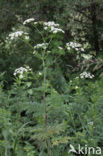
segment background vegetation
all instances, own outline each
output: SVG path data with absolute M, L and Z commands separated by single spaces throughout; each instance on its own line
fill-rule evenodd
M 46 0 L 21 0 L 1 0 L 0 3 L 0 156 L 72 156 L 78 154 L 68 153 L 70 149 L 70 144 L 72 144 L 78 152 L 78 144 L 85 147 L 85 145 L 95 147 L 99 146 L 103 151 L 103 71 L 103 0 Z M 30 21 L 23 24 L 24 21 L 31 18 L 34 20 Z

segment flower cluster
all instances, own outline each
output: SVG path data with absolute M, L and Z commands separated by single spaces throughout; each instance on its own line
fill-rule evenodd
M 93 76 L 91 73 L 84 71 L 86 72 L 84 72 L 80 74 L 80 78 L 90 78 L 90 79 L 94 78 L 94 74 Z
M 42 74 L 42 72 L 41 72 L 38 73 L 40 77 Z
M 78 89 L 80 87 L 76 86 L 75 85 L 75 89 Z
M 38 23 L 39 22 L 34 22 L 34 25 L 37 25 Z
M 87 54 L 83 54 L 81 55 L 84 59 L 88 60 L 92 58 L 92 55 Z
M 27 66 L 26 68 L 22 67 L 15 69 L 14 74 L 12 75 L 16 76 L 19 75 L 19 78 L 22 79 L 23 78 L 23 74 L 29 71 L 32 71 L 30 70 L 32 69 Z
M 35 20 L 34 18 L 30 18 L 26 20 L 23 22 L 23 25 L 27 25 L 26 24 L 31 22 Z
M 57 24 L 53 21 L 48 21 L 50 22 L 44 22 L 44 26 L 51 27 L 51 26 L 55 27 L 59 27 L 59 24 Z
M 46 49 L 48 45 L 48 43 L 43 43 L 39 44 L 38 43 L 35 47 L 34 45 L 34 49 Z
M 82 48 L 82 45 L 78 43 L 72 42 L 68 42 L 70 43 L 66 43 L 67 50 L 70 50 L 71 48 L 77 51 L 80 51 L 78 50 L 83 51 L 84 51 L 84 48 Z
M 50 22 L 46 22 L 42 23 L 44 24 L 44 30 L 48 30 L 53 33 L 55 34 L 59 32 L 65 33 L 64 32 L 63 30 L 59 28 L 59 24 L 57 24 L 53 21 L 48 21 Z
M 27 35 L 28 33 L 21 31 L 17 31 L 15 32 L 14 32 L 10 34 L 9 35 L 10 40 L 12 40 L 21 36 L 24 34 Z
M 92 121 L 87 124 L 93 126 L 94 125 L 93 121 Z
M 29 36 L 24 36 L 26 37 L 23 39 L 28 40 L 30 39 Z

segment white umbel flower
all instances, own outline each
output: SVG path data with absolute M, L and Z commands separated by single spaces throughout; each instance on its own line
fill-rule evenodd
M 75 89 L 78 89 L 80 87 L 76 86 L 75 85 Z
M 22 73 L 21 75 L 20 73 L 19 78 L 22 79 L 23 77 Z
M 48 45 L 48 43 L 43 43 L 39 44 L 38 43 L 35 47 L 34 45 L 34 49 L 46 49 Z
M 70 43 L 66 43 L 66 46 L 67 50 L 74 49 L 76 51 L 84 51 L 84 47 L 83 49 L 82 46 L 80 43 L 72 42 L 68 42 Z
M 80 74 L 80 78 L 82 79 L 83 78 L 90 78 L 90 79 L 94 78 L 94 74 L 93 76 L 91 73 L 84 71 L 84 72 Z
M 93 121 L 92 121 L 87 124 L 93 126 L 94 122 L 93 124 Z
M 46 22 L 42 23 L 44 24 L 44 30 L 49 30 L 47 31 L 51 32 L 55 34 L 59 32 L 66 33 L 61 29 L 59 28 L 59 24 L 57 24 L 53 21 L 48 21 L 50 22 Z
M 31 71 L 31 67 L 30 69 L 27 65 L 27 68 L 22 67 L 15 69 L 14 74 L 12 75 L 16 76 L 19 75 L 19 78 L 22 79 L 23 78 L 23 74 L 29 71 Z
M 38 73 L 41 77 L 42 73 L 41 72 Z
M 18 31 L 14 32 L 10 34 L 9 35 L 10 40 L 12 40 L 21 36 L 24 34 L 28 35 L 26 34 L 28 33 L 21 31 Z
M 48 21 L 50 22 L 44 22 L 44 26 L 51 27 L 51 26 L 55 27 L 59 27 L 59 24 L 57 24 L 53 21 Z
M 58 28 L 54 28 L 50 30 L 52 31 L 50 32 L 53 32 L 55 34 L 59 32 L 65 33 L 64 32 L 62 29 Z
M 39 22 L 34 22 L 34 25 L 37 25 L 38 23 Z
M 26 20 L 23 22 L 23 25 L 27 25 L 26 24 L 34 21 L 36 19 L 32 18 L 30 18 Z
M 25 36 L 25 40 L 29 40 L 29 36 Z

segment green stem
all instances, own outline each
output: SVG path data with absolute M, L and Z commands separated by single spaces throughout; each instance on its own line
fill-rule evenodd
M 41 36 L 42 39 L 45 44 L 45 40 L 42 34 L 37 27 L 33 25 L 34 27 Z
M 46 102 L 46 97 L 45 93 L 46 89 L 46 70 L 44 58 L 43 56 L 43 68 L 44 72 L 43 83 L 44 90 L 43 95 L 43 102 L 44 106 L 45 120 L 45 126 L 47 126 L 47 115 Z
M 43 57 L 43 67 L 44 73 L 43 82 L 44 90 L 43 97 L 44 111 L 45 116 L 43 117 L 45 118 L 44 121 L 45 127 L 47 127 L 47 113 L 46 100 L 46 94 L 45 96 L 46 90 L 46 70 L 44 56 L 45 58 L 45 52 L 44 50 Z M 51 156 L 51 152 L 49 144 L 49 140 L 46 140 L 46 143 L 48 156 Z
M 49 144 L 49 142 L 50 141 L 46 140 L 46 144 L 47 148 L 48 156 L 51 156 L 51 152 Z

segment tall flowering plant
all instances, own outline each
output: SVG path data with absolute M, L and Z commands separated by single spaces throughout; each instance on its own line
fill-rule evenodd
M 40 79 L 42 79 L 42 86 L 38 86 L 40 87 L 34 89 L 34 92 L 39 91 L 42 93 L 41 102 L 43 105 L 43 112 L 42 119 L 37 118 L 37 121 L 41 123 L 40 127 L 39 128 L 37 123 L 37 126 L 32 131 L 34 135 L 33 134 L 32 139 L 37 139 L 40 143 L 41 141 L 43 142 L 42 147 L 44 143 L 46 148 L 48 152 L 48 155 L 51 155 L 51 152 L 52 146 L 56 146 L 60 143 L 67 143 L 68 141 L 68 137 L 61 138 L 58 136 L 57 140 L 53 137 L 56 135 L 60 135 L 58 134 L 64 131 L 64 130 L 62 121 L 58 121 L 58 119 L 56 119 L 57 114 L 54 114 L 54 112 L 57 112 L 57 109 L 61 109 L 61 114 L 63 115 L 63 111 L 61 108 L 61 105 L 64 110 L 63 102 L 59 94 L 57 92 L 52 86 L 49 80 L 48 72 L 51 67 L 54 71 L 54 67 L 58 65 L 58 61 L 61 56 L 65 53 L 64 51 L 62 39 L 63 39 L 64 30 L 61 29 L 59 24 L 56 24 L 56 23 L 52 21 L 48 22 L 44 22 L 42 21 L 36 22 L 34 18 L 31 18 L 24 21 L 23 24 L 25 28 L 24 30 L 28 29 L 30 25 L 39 36 L 39 39 L 36 40 L 34 35 L 34 41 L 33 39 L 31 43 L 31 39 L 30 36 L 28 32 L 19 30 L 10 34 L 9 34 L 8 38 L 12 41 L 16 41 L 19 38 L 21 40 L 30 47 L 31 47 L 33 56 L 40 60 L 41 66 L 40 64 L 41 71 L 38 71 L 38 81 L 40 76 Z M 31 68 L 23 67 L 16 68 L 14 72 L 14 75 L 19 86 L 22 85 L 22 81 L 27 78 L 28 72 L 29 74 L 32 70 Z M 55 119 L 53 123 L 52 118 L 52 117 Z M 53 97 L 58 97 L 58 100 Z M 28 86 L 29 84 L 31 85 L 29 81 Z M 54 109 L 53 111 L 51 110 Z

